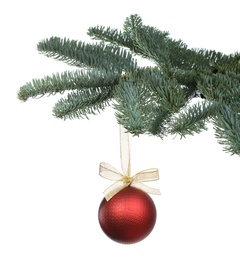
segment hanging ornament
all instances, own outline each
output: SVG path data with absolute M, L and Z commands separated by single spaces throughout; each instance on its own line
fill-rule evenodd
M 140 241 L 149 235 L 153 228 L 155 224 L 156 218 L 156 209 L 152 199 L 147 193 L 133 187 L 129 186 L 119 192 L 109 201 L 103 199 L 100 205 L 99 210 L 99 222 L 102 229 L 107 236 L 113 240 L 120 243 L 135 243 Z
M 131 176 L 130 161 L 130 137 L 128 133 L 126 133 L 124 128 L 120 125 L 120 149 L 121 163 L 123 174 L 121 173 L 108 163 L 100 163 L 100 167 L 99 174 L 104 178 L 115 181 L 111 186 L 104 191 L 104 197 L 99 207 L 98 216 L 100 225 L 103 231 L 108 237 L 117 242 L 127 244 L 135 243 L 141 241 L 149 235 L 154 227 L 156 220 L 157 213 L 156 212 L 156 208 L 152 199 L 147 193 L 157 194 L 160 195 L 159 189 L 152 188 L 145 185 L 142 182 L 158 180 L 159 178 L 158 169 L 154 168 L 148 169 Z

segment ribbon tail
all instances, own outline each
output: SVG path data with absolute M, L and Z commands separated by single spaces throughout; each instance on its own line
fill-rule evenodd
M 114 183 L 106 189 L 103 193 L 106 200 L 108 201 L 116 194 L 123 189 L 129 185 L 121 181 L 118 181 Z
M 140 182 L 136 183 L 132 183 L 131 186 L 139 189 L 147 193 L 148 193 L 156 195 L 161 195 L 161 193 L 159 189 L 153 188 L 150 187 Z

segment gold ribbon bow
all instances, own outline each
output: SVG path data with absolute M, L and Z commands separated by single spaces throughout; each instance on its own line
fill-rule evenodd
M 141 171 L 137 173 L 131 177 L 130 158 L 130 137 L 128 133 L 127 134 L 125 130 L 120 124 L 120 149 L 121 163 L 123 174 L 121 173 L 108 163 L 100 163 L 99 171 L 99 175 L 107 179 L 115 181 L 113 184 L 104 191 L 104 198 L 108 201 L 116 194 L 121 190 L 129 185 L 144 191 L 148 193 L 159 195 L 161 194 L 159 189 L 152 188 L 142 183 L 143 182 L 159 180 L 159 176 L 158 169 L 152 168 L 145 170 Z

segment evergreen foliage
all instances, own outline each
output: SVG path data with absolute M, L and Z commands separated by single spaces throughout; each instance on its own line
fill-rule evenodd
M 109 106 L 114 107 L 117 122 L 122 125 L 131 133 L 135 135 L 144 134 L 155 135 L 163 138 L 169 134 L 173 135 L 178 134 L 183 137 L 197 133 L 207 129 L 208 122 L 213 124 L 218 142 L 223 145 L 224 151 L 240 155 L 240 52 L 228 55 L 213 50 L 199 49 L 190 49 L 182 40 L 175 40 L 170 37 L 168 32 L 161 31 L 154 27 L 144 25 L 139 15 L 132 15 L 125 20 L 122 31 L 114 28 L 99 26 L 89 28 L 87 34 L 97 42 L 93 44 L 64 38 L 54 37 L 40 41 L 37 46 L 38 51 L 47 56 L 77 67 L 77 71 L 68 71 L 47 76 L 41 79 L 34 79 L 20 88 L 18 92 L 18 98 L 24 101 L 31 98 L 58 93 L 62 94 L 69 92 L 56 103 L 53 109 L 54 116 L 65 119 L 88 118 L 88 114 L 97 114 Z M 151 67 L 142 67 L 137 65 L 137 56 L 139 56 L 152 61 L 155 65 Z M 192 102 L 193 98 L 198 98 L 198 102 Z

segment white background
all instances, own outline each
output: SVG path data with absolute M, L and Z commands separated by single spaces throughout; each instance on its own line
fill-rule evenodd
M 62 121 L 53 117 L 51 110 L 59 96 L 30 100 L 24 104 L 17 99 L 18 88 L 32 79 L 73 68 L 38 54 L 36 44 L 42 39 L 53 36 L 57 36 L 86 41 L 91 41 L 86 33 L 89 26 L 103 25 L 121 29 L 126 16 L 137 13 L 141 15 L 144 23 L 169 31 L 173 38 L 182 39 L 191 47 L 214 49 L 228 54 L 240 50 L 239 21 L 239 1 L 180 1 L 176 0 L 158 1 L 111 1 L 72 1 L 9 1 L 0 3 L 1 49 L 1 95 L 0 107 L 1 119 L 0 152 L 0 260 L 45 260 L 107 259 L 134 259 L 139 258 L 169 260 L 183 259 L 185 260 L 240 259 L 240 186 L 239 157 L 225 153 L 217 142 L 211 128 L 206 132 L 181 140 L 171 137 L 167 138 L 163 141 L 154 137 L 142 136 L 132 140 L 132 173 L 148 168 L 155 167 L 159 169 L 161 179 L 151 185 L 160 188 L 162 196 L 152 196 L 157 208 L 158 216 L 156 225 L 149 237 L 139 243 L 131 245 L 124 245 L 116 243 L 107 238 L 101 230 L 98 223 L 97 214 L 103 191 L 112 183 L 98 176 L 98 167 L 100 162 L 105 161 L 120 169 L 118 127 L 112 109 L 108 109 L 103 113 L 86 120 Z

